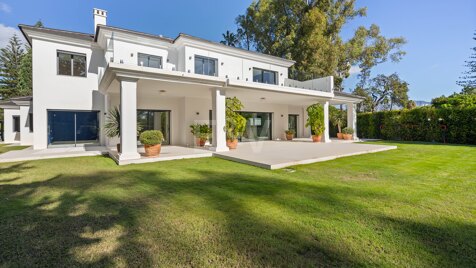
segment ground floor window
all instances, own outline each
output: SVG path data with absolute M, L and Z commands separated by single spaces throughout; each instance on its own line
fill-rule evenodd
M 171 141 L 170 138 L 170 111 L 156 110 L 137 110 L 137 119 L 138 125 L 141 129 L 141 131 L 150 130 L 160 130 L 164 136 L 164 140 L 163 144 L 169 145 Z
M 20 132 L 20 116 L 13 116 L 13 132 Z
M 33 114 L 31 113 L 29 113 L 28 119 L 29 127 L 29 131 L 32 132 L 33 132 Z
M 240 114 L 246 118 L 247 122 L 245 131 L 239 140 L 242 141 L 249 141 L 272 140 L 272 113 L 254 112 L 240 112 Z
M 288 117 L 288 130 L 293 130 L 294 132 L 293 137 L 297 137 L 298 125 L 298 115 L 294 114 L 289 114 Z
M 48 111 L 48 145 L 69 144 L 95 144 L 99 142 L 99 112 L 95 111 Z

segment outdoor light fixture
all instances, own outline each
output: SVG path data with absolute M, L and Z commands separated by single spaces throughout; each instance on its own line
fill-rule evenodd
M 265 97 L 262 97 L 259 99 L 263 101 L 267 99 Z
M 129 55 L 132 57 L 135 55 L 132 53 Z
M 189 56 L 189 60 L 193 59 L 191 58 L 193 57 Z
M 166 92 L 166 90 L 159 90 L 159 95 L 164 95 Z
M 221 62 L 222 67 L 224 64 L 224 62 Z
M 201 113 L 197 112 L 196 111 L 196 115 L 199 115 Z

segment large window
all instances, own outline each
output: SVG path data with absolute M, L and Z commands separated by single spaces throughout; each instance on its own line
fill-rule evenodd
M 277 84 L 277 73 L 273 71 L 266 70 L 257 68 L 253 68 L 253 81 L 256 82 L 268 84 Z
M 20 132 L 20 117 L 18 116 L 13 116 L 13 132 Z
M 61 52 L 57 52 L 57 60 L 58 74 L 61 75 L 75 76 L 82 77 L 86 77 L 86 70 L 87 66 L 86 61 L 86 56 L 83 54 L 79 54 L 67 52 Z
M 77 145 L 78 144 L 95 144 L 99 143 L 99 112 L 95 111 L 47 111 L 48 119 L 48 144 L 52 145 L 71 144 Z
M 217 67 L 217 59 L 209 58 L 201 56 L 195 56 L 195 74 L 200 74 L 212 76 L 218 76 Z
M 162 69 L 162 57 L 158 56 L 155 56 L 146 54 L 138 53 L 138 65 L 140 66 L 156 68 Z
M 141 131 L 152 130 L 160 130 L 164 136 L 164 140 L 162 144 L 170 145 L 170 111 L 152 110 L 137 110 L 137 121 L 139 126 L 141 127 Z
M 272 140 L 272 113 L 252 112 L 239 112 L 247 121 L 245 130 L 239 140 L 243 142 L 247 141 L 251 141 Z

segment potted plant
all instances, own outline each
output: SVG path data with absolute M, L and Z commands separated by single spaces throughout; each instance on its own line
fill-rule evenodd
M 333 106 L 330 106 L 330 110 L 329 112 L 330 116 L 330 120 L 332 124 L 338 128 L 337 138 L 339 139 L 343 139 L 342 127 L 345 122 L 345 112 Z
M 121 117 L 120 112 L 118 107 L 117 106 L 111 109 L 106 117 L 106 122 L 104 126 L 106 136 L 110 138 L 112 138 L 116 137 L 120 138 L 121 126 Z M 119 142 L 116 146 L 117 146 L 117 152 L 120 153 L 121 151 L 121 146 Z M 138 135 L 142 128 L 138 123 L 137 128 L 137 134 L 135 135 Z
M 313 142 L 320 142 L 322 138 L 322 135 L 325 129 L 324 126 L 324 111 L 322 105 L 318 103 L 317 103 L 307 107 L 308 119 L 307 117 L 306 127 L 311 127 L 311 131 L 312 137 Z
M 293 135 L 294 137 L 295 131 L 293 130 L 287 130 L 285 131 L 286 137 L 286 139 L 289 140 L 293 140 Z
M 161 143 L 162 143 L 164 139 L 163 134 L 161 131 L 157 130 L 148 130 L 141 133 L 139 138 L 140 142 L 144 145 L 145 151 L 145 155 L 148 157 L 153 157 L 158 156 L 161 150 Z
M 194 125 L 190 125 L 191 131 L 191 132 L 196 138 L 196 145 L 202 147 L 204 146 L 206 142 L 209 138 L 212 132 L 212 129 L 206 124 L 192 124 Z
M 227 145 L 230 149 L 236 149 L 238 141 L 238 137 L 243 134 L 246 127 L 246 119 L 238 112 L 244 107 L 239 99 L 235 97 L 231 98 L 226 98 L 226 124 L 225 126 Z
M 342 131 L 344 140 L 352 140 L 353 138 L 354 130 L 350 127 L 345 127 Z

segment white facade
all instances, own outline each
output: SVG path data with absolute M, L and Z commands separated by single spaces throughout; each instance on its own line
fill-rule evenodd
M 138 158 L 136 134 L 137 111 L 157 111 L 164 118 L 168 117 L 168 129 L 170 145 L 194 146 L 194 140 L 188 126 L 194 123 L 210 123 L 214 129 L 212 149 L 225 151 L 224 121 L 225 97 L 236 97 L 244 103 L 244 111 L 252 113 L 264 113 L 271 119 L 266 122 L 270 128 L 269 139 L 285 139 L 284 131 L 289 128 L 288 119 L 290 115 L 297 117 L 296 136 L 301 137 L 310 137 L 310 130 L 304 127 L 306 118 L 305 107 L 318 102 L 324 105 L 327 119 L 329 104 L 359 103 L 361 99 L 347 94 L 335 94 L 333 90 L 333 77 L 328 77 L 306 81 L 296 81 L 288 78 L 288 70 L 295 62 L 288 60 L 231 47 L 183 34 L 173 39 L 106 26 L 107 11 L 94 9 L 94 35 L 21 25 L 20 28 L 33 48 L 33 99 L 31 107 L 24 106 L 33 114 L 34 132 L 23 135 L 17 135 L 7 128 L 9 119 L 16 113 L 26 114 L 22 109 L 5 109 L 5 137 L 8 141 L 19 140 L 25 144 L 32 144 L 35 149 L 43 149 L 53 145 L 52 133 L 61 133 L 61 123 L 68 127 L 73 125 L 58 119 L 70 112 L 74 119 L 75 138 L 82 131 L 81 126 L 91 126 L 78 119 L 80 112 L 90 112 L 97 115 L 98 136 L 96 143 L 112 146 L 119 142 L 119 138 L 106 138 L 103 129 L 107 113 L 114 107 L 121 107 L 121 129 L 122 159 Z M 86 76 L 59 75 L 59 53 L 65 53 L 86 58 Z M 144 58 L 156 62 L 161 59 L 160 66 L 147 67 Z M 259 78 L 271 83 L 254 82 L 254 70 L 260 74 Z M 201 59 L 208 63 L 197 67 L 202 68 L 213 68 L 202 71 L 194 68 Z M 355 109 L 351 109 L 348 116 L 355 127 Z M 324 141 L 330 141 L 327 127 Z M 68 136 L 69 132 L 60 135 Z

